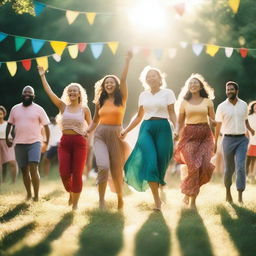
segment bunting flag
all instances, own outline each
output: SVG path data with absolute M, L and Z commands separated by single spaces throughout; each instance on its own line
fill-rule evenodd
M 4 40 L 8 35 L 2 32 L 0 32 L 0 42 Z
M 78 16 L 79 14 L 79 12 L 67 10 L 66 13 L 66 17 L 68 21 L 69 25 L 73 23 Z
M 233 12 L 236 14 L 238 11 L 240 3 L 240 0 L 228 0 L 228 2 Z
M 102 43 L 93 43 L 89 45 L 91 46 L 90 47 L 93 55 L 95 59 L 98 59 L 102 53 L 104 44 Z
M 68 50 L 71 57 L 73 59 L 77 58 L 78 54 L 78 45 L 76 44 L 74 45 L 72 45 L 68 46 Z
M 240 48 L 239 51 L 242 57 L 245 58 L 246 57 L 248 53 L 248 49 L 246 48 Z
M 31 39 L 32 48 L 34 53 L 37 54 L 41 49 L 45 43 L 45 41 L 43 40 L 35 39 Z
M 46 6 L 46 5 L 40 2 L 38 2 L 34 1 L 34 7 L 35 15 L 38 16 L 42 13 Z
M 26 38 L 20 37 L 15 37 L 15 47 L 16 51 L 20 50 L 21 48 L 24 44 L 26 40 Z
M 80 52 L 84 52 L 87 46 L 87 44 L 85 43 L 78 43 L 78 48 Z
M 203 49 L 203 44 L 192 44 L 192 48 L 193 52 L 197 55 L 195 56 L 199 56 L 201 53 Z
M 158 60 L 162 59 L 164 51 L 163 53 L 163 49 L 159 48 L 154 50 L 154 54 L 157 60 Z
M 184 41 L 181 41 L 180 44 L 181 47 L 185 49 L 187 47 L 188 43 Z
M 92 12 L 86 12 L 85 14 L 89 24 L 92 25 L 94 22 L 96 15 L 96 13 Z
M 41 66 L 45 69 L 43 70 L 48 70 L 48 57 L 46 56 L 42 57 L 40 57 L 36 58 L 36 61 L 38 66 Z
M 22 65 L 25 69 L 27 71 L 29 71 L 31 67 L 31 59 L 25 59 L 21 61 Z
M 118 42 L 112 41 L 114 42 L 108 42 L 107 44 L 114 56 L 116 53 L 117 49 L 119 45 L 119 42 Z
M 63 52 L 67 45 L 67 42 L 59 41 L 50 41 L 50 44 L 53 49 L 57 55 L 58 54 L 60 56 L 61 56 Z
M 14 61 L 10 62 L 6 62 L 6 63 L 8 70 L 12 77 L 16 74 L 17 70 L 17 63 Z
M 59 56 L 59 55 L 55 53 L 55 54 L 52 55 L 53 59 L 57 62 L 60 62 L 61 60 L 61 56 Z
M 233 52 L 233 48 L 229 47 L 225 47 L 225 53 L 226 57 L 230 58 L 231 57 Z
M 178 3 L 180 4 L 176 4 L 173 6 L 177 13 L 181 16 L 183 16 L 183 15 L 185 11 L 185 3 Z
M 206 49 L 206 53 L 213 57 L 215 56 L 219 49 L 219 47 L 215 45 L 207 45 Z
M 151 50 L 148 48 L 144 48 L 142 49 L 142 53 L 145 57 L 149 57 L 151 53 Z
M 175 48 L 169 48 L 168 50 L 168 54 L 169 58 L 173 59 L 174 58 L 175 58 L 177 53 L 177 49 Z

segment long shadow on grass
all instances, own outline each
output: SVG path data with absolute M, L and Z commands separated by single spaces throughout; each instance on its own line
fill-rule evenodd
M 31 232 L 35 227 L 36 226 L 35 222 L 31 222 L 31 223 L 25 225 L 19 229 L 5 236 L 0 243 L 0 249 L 1 247 L 0 254 L 0 255 L 4 255 L 4 251 L 5 251 L 12 246 L 18 242 L 25 237 L 27 233 Z
M 135 242 L 135 256 L 154 256 L 158 255 L 165 256 L 169 255 L 170 251 L 170 231 L 161 213 L 152 213 L 147 220 L 143 225 L 136 235 Z
M 6 222 L 14 218 L 18 215 L 25 211 L 29 208 L 29 205 L 25 203 L 22 203 L 17 205 L 12 209 L 10 210 L 2 216 L 0 218 L 0 223 Z
M 256 244 L 255 240 L 256 234 L 256 213 L 245 208 L 234 205 L 232 205 L 237 215 L 237 218 L 232 218 L 228 212 L 227 209 L 222 206 L 218 208 L 218 212 L 221 216 L 221 220 L 223 225 L 228 232 L 230 237 L 234 242 L 238 250 L 242 256 L 256 256 Z
M 56 225 L 52 231 L 42 240 L 36 245 L 32 247 L 25 246 L 19 251 L 11 255 L 16 256 L 23 256 L 27 255 L 32 256 L 44 256 L 49 254 L 51 250 L 51 242 L 59 238 L 66 229 L 72 224 L 73 220 L 73 215 L 72 213 L 68 213 L 63 216 L 63 217 Z
M 123 216 L 119 213 L 113 213 L 96 210 L 94 211 L 88 212 L 89 221 L 88 225 L 84 227 L 80 235 L 80 248 L 76 255 L 79 256 L 113 256 L 118 254 L 123 245 L 123 236 L 124 220 Z
M 182 210 L 176 233 L 179 240 L 181 251 L 183 256 L 212 256 L 213 254 L 211 245 L 208 234 L 201 217 L 197 211 L 185 209 L 186 210 Z

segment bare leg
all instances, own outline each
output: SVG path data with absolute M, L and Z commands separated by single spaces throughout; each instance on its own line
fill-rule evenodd
M 7 163 L 4 163 L 2 166 L 2 182 L 5 183 L 7 178 Z
M 233 203 L 232 195 L 231 194 L 230 187 L 228 188 L 226 188 L 226 201 L 230 203 Z
M 34 201 L 38 201 L 39 189 L 40 181 L 40 177 L 38 169 L 38 164 L 36 163 L 29 163 L 29 167 L 32 183 L 34 191 Z
M 77 210 L 78 206 L 78 202 L 80 197 L 80 193 L 73 193 L 72 191 L 72 205 L 73 203 L 72 208 L 73 210 Z
M 105 209 L 105 193 L 107 185 L 107 182 L 103 182 L 103 183 L 98 184 L 99 200 L 99 208 L 101 209 Z
M 118 179 L 112 176 L 113 180 L 113 181 L 117 195 L 117 199 L 118 203 L 117 209 L 119 210 L 123 209 L 123 200 L 122 185 L 122 181 L 118 180 L 116 180 Z
M 72 197 L 72 193 L 70 191 L 69 196 L 68 205 L 72 205 L 73 203 Z
M 157 210 L 161 210 L 161 200 L 159 194 L 159 183 L 155 182 L 148 182 L 152 193 L 153 195 L 154 200 L 155 204 L 155 209 Z
M 190 209 L 197 209 L 196 204 L 196 200 L 197 196 L 191 196 L 190 199 Z
M 29 169 L 29 167 L 27 166 L 23 168 L 21 168 L 23 178 L 23 182 L 27 193 L 26 201 L 27 200 L 31 199 L 32 196 L 31 191 L 31 179 Z
M 10 166 L 12 178 L 12 182 L 15 183 L 18 172 L 18 168 L 16 162 L 17 161 L 11 161 L 7 163 L 10 165 Z
M 242 195 L 243 191 L 239 190 L 238 191 L 238 202 L 242 204 L 243 204 L 243 202 Z
M 43 163 L 43 168 L 44 176 L 47 177 L 49 175 L 51 163 L 50 159 L 49 159 L 45 157 L 44 156 Z
M 183 203 L 187 205 L 189 204 L 189 199 L 190 199 L 188 195 L 185 195 L 183 199 Z

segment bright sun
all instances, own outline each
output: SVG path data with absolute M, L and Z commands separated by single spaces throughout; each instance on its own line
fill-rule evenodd
M 165 27 L 166 23 L 166 13 L 163 5 L 159 4 L 159 0 L 141 0 L 138 4 L 129 11 L 129 18 L 133 25 L 142 29 L 161 29 Z

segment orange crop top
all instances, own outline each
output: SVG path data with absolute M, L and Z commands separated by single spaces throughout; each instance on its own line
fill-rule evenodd
M 99 120 L 100 118 L 99 124 L 114 125 L 121 125 L 123 121 L 125 110 L 125 105 L 118 106 L 114 105 L 114 103 L 108 100 L 106 100 L 103 105 L 99 110 L 98 115 L 99 113 Z

